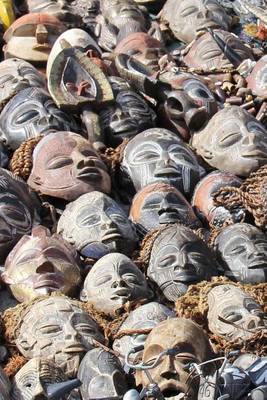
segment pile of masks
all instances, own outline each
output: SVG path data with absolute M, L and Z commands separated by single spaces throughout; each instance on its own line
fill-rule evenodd
M 139 400 L 143 399 L 174 400 L 267 400 L 267 394 L 267 100 L 267 1 L 261 0 L 0 0 L 0 275 L 0 400 Z

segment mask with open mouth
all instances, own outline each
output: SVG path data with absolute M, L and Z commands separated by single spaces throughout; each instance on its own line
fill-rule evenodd
M 177 135 L 170 131 L 162 128 L 152 128 L 140 133 L 131 140 L 125 147 L 122 163 L 122 169 L 132 181 L 134 186 L 137 191 L 149 184 L 159 182 L 163 182 L 173 186 L 184 194 L 189 196 L 199 179 L 202 171 L 199 165 L 196 157 L 192 151 Z
M 79 302 L 75 301 L 63 296 L 52 296 L 48 298 L 40 298 L 33 304 L 30 303 L 24 310 L 16 335 L 15 342 L 19 350 L 26 358 L 30 359 L 36 357 L 54 361 L 70 377 L 76 377 L 80 361 L 86 352 L 94 347 L 94 340 L 103 343 L 104 338 L 97 323 L 82 308 Z
M 184 141 L 189 141 L 194 131 L 199 131 L 218 110 L 218 106 L 213 94 L 204 81 L 189 73 L 174 73 L 171 71 L 167 71 L 161 75 L 160 79 L 164 82 L 168 83 L 172 86 L 172 90 L 167 93 L 167 97 L 165 101 L 160 103 L 158 108 L 161 122 L 163 126 L 178 134 Z
M 81 300 L 86 301 L 94 305 L 96 309 L 107 314 L 114 315 L 117 309 L 121 308 L 126 302 L 141 299 L 148 299 L 152 297 L 152 291 L 148 288 L 145 277 L 137 267 L 129 258 L 122 254 L 117 253 L 114 253 L 103 256 L 100 260 L 97 261 L 89 272 L 85 280 L 83 289 L 81 293 Z
M 172 186 L 162 183 L 156 183 L 143 187 L 135 196 L 132 202 L 130 213 L 130 219 L 135 223 L 140 234 L 143 235 L 147 232 L 158 227 L 162 224 L 180 222 L 188 226 L 200 227 L 200 223 L 195 215 L 191 206 L 180 192 Z
M 124 79 L 117 77 L 110 77 L 109 81 L 112 87 L 115 100 L 114 104 L 101 106 L 99 114 L 101 125 L 104 131 L 106 144 L 116 147 L 118 145 L 126 138 L 130 138 L 137 135 L 139 133 L 144 130 L 155 126 L 156 118 L 156 114 L 148 105 L 144 98 L 137 94 Z
M 186 43 L 190 43 L 196 36 L 198 30 L 208 28 L 206 27 L 215 28 L 220 28 L 228 30 L 230 19 L 221 5 L 215 0 L 182 0 L 178 2 L 175 0 L 167 0 L 162 10 L 161 17 L 162 20 L 168 22 L 170 29 L 176 38 Z
M 15 176 L 7 170 L 0 168 L 0 262 L 4 263 L 5 259 L 9 252 L 23 235 L 31 233 L 33 226 L 40 223 L 40 219 L 39 215 L 40 209 L 40 204 L 37 198 L 33 195 L 28 186 L 25 182 Z
M 28 88 L 21 91 L 10 100 L 3 109 L 0 115 L 0 120 L 1 138 L 12 150 L 16 150 L 23 142 L 31 138 L 48 134 L 53 131 L 67 130 L 71 130 L 79 132 L 77 125 L 73 118 L 65 113 L 58 109 L 47 91 L 41 88 L 33 87 L 35 88 Z
M 262 283 L 266 282 L 267 274 L 267 239 L 265 234 L 259 229 L 252 225 L 245 223 L 240 223 L 231 225 L 223 229 L 216 238 L 214 245 L 217 251 L 218 251 L 223 262 L 223 266 L 225 270 L 224 274 L 233 280 L 244 283 L 251 284 Z
M 158 385 L 165 399 L 172 398 L 170 399 L 175 400 L 180 393 L 187 393 L 187 399 L 194 400 L 197 398 L 198 388 L 198 379 L 189 379 L 190 372 L 184 369 L 185 365 L 191 362 L 200 363 L 211 359 L 214 355 L 210 346 L 208 338 L 200 326 L 187 319 L 179 318 L 172 318 L 158 324 L 149 334 L 145 343 L 142 361 L 148 362 L 156 359 L 159 354 L 168 349 L 174 349 L 173 353 L 164 355 L 160 363 L 154 368 L 149 370 L 151 377 Z M 137 384 L 141 383 L 144 387 L 149 384 L 148 378 L 144 372 L 137 371 Z
M 213 287 L 208 294 L 208 306 L 209 308 L 207 318 L 208 316 L 209 328 L 212 333 L 222 336 L 229 340 L 235 340 L 240 338 L 245 339 L 249 339 L 256 331 L 267 330 L 266 316 L 258 303 L 254 299 L 241 289 L 231 284 L 226 284 Z
M 110 192 L 111 183 L 107 168 L 88 140 L 77 134 L 63 131 L 51 133 L 42 139 L 35 148 L 33 154 L 33 167 L 28 182 L 29 186 L 43 194 L 70 201 L 74 200 L 81 195 L 95 190 L 99 190 L 108 193 Z
M 254 117 L 238 106 L 231 106 L 219 111 L 214 115 L 204 129 L 194 134 L 192 138 L 192 145 L 196 151 L 209 165 L 222 171 L 229 172 L 238 176 L 247 176 L 261 166 L 266 164 L 267 158 L 267 146 L 266 144 L 267 132 L 264 126 Z
M 149 278 L 157 284 L 167 299 L 171 301 L 175 301 L 179 297 L 187 291 L 188 285 L 209 279 L 213 276 L 217 275 L 217 264 L 214 256 L 206 244 L 189 228 L 182 225 L 174 224 L 162 229 L 154 241 L 152 246 L 147 274 Z
M 105 245 L 110 252 L 120 252 L 127 255 L 131 255 L 137 244 L 138 239 L 132 223 L 119 205 L 113 199 L 102 193 L 94 191 L 81 196 L 75 201 L 67 205 L 58 223 L 58 233 L 62 234 L 65 239 L 72 244 L 82 255 L 87 256 L 90 254 L 90 247 L 97 243 L 101 243 Z
M 16 374 L 13 381 L 11 396 L 11 400 L 37 400 L 41 398 L 46 399 L 50 386 L 56 383 L 64 382 L 68 383 L 68 378 L 61 368 L 53 362 L 39 358 L 33 358 L 24 365 Z M 69 391 L 67 394 L 60 397 L 61 400 L 79 400 L 79 397 L 75 393 L 69 394 Z
M 80 365 L 78 373 L 78 377 L 82 383 L 80 389 L 81 395 L 83 400 L 87 400 L 89 398 L 94 399 L 103 398 L 105 399 L 118 397 L 122 397 L 127 390 L 126 377 L 118 359 L 112 354 L 100 348 L 96 348 L 87 352 Z
M 5 264 L 5 270 L 1 278 L 9 285 L 12 293 L 17 300 L 21 302 L 30 300 L 35 297 L 56 291 L 69 295 L 73 294 L 80 282 L 80 270 L 76 260 L 76 254 L 74 249 L 58 235 L 51 235 L 47 229 L 41 226 L 33 228 L 31 236 L 25 235 L 21 239 L 9 254 Z

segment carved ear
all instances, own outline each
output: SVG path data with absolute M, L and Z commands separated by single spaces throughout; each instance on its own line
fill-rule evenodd
M 82 289 L 80 293 L 80 300 L 86 302 L 88 301 L 88 297 L 87 293 L 85 289 Z
M 1 275 L 1 280 L 6 284 L 10 285 L 14 283 L 13 281 L 8 275 L 6 271 L 4 271 Z

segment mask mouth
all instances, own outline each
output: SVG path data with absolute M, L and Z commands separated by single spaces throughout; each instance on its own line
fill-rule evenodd
M 173 400 L 183 399 L 185 394 L 178 389 L 176 388 L 167 388 L 162 391 L 163 396 L 168 399 Z
M 159 223 L 161 224 L 172 223 L 176 222 L 180 220 L 178 211 L 175 209 L 171 208 L 167 208 L 165 209 L 161 209 L 158 211 L 159 219 Z

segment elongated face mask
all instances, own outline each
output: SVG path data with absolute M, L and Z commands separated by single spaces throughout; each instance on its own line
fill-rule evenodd
M 15 96 L 8 103 L 3 109 L 0 115 L 0 119 L 1 137 L 12 150 L 15 150 L 25 141 L 36 136 L 49 134 L 50 132 L 64 130 L 70 130 L 77 131 L 78 127 L 71 117 L 58 109 L 50 96 L 44 89 L 38 88 L 28 88 L 21 91 Z
M 215 246 L 219 253 L 224 264 L 225 271 L 225 275 L 236 281 L 249 284 L 253 284 L 266 282 L 267 274 L 267 239 L 264 233 L 254 226 L 244 223 L 238 223 L 225 228 L 221 232 L 217 237 L 215 241 Z
M 31 187 L 44 194 L 71 201 L 83 194 L 96 190 L 103 191 L 109 193 L 111 184 L 107 169 L 105 165 L 92 147 L 89 141 L 77 134 L 70 132 L 56 132 L 50 134 L 41 140 L 36 147 L 33 153 L 33 167 L 28 182 Z
M 200 326 L 187 319 L 179 318 L 173 318 L 159 323 L 149 334 L 145 344 L 142 361 L 146 363 L 151 362 L 157 358 L 159 354 L 169 349 L 173 349 L 173 351 L 164 355 L 161 362 L 154 368 L 149 370 L 152 380 L 158 384 L 164 398 L 174 398 L 181 393 L 187 393 L 187 398 L 193 400 L 197 398 L 198 388 L 198 381 L 189 379 L 190 372 L 183 367 L 189 363 L 200 363 L 211 359 L 213 354 L 209 342 L 208 338 Z M 137 374 L 137 383 L 146 386 L 149 382 L 146 375 L 143 371 Z
M 170 131 L 160 128 L 152 128 L 139 134 L 128 143 L 125 149 L 122 163 L 122 167 L 130 177 L 137 191 L 149 184 L 159 182 L 167 183 L 173 186 L 184 194 L 189 195 L 200 177 L 200 167 L 195 156 L 186 144 Z
M 167 21 L 172 31 L 176 38 L 186 43 L 190 43 L 196 36 L 198 30 L 208 28 L 220 28 L 228 30 L 230 20 L 222 6 L 215 0 L 182 0 L 178 2 L 174 0 L 168 0 L 165 4 L 162 11 L 162 19 Z
M 145 20 L 142 12 L 137 5 L 134 0 L 101 0 L 100 5 L 102 14 L 109 24 L 119 29 L 126 24 L 134 20 L 140 23 L 141 27 L 145 25 Z
M 208 304 L 209 308 L 208 315 L 209 329 L 214 333 L 222 336 L 230 340 L 233 340 L 241 338 L 249 339 L 257 330 L 262 330 L 267 329 L 266 318 L 264 320 L 264 314 L 259 304 L 245 292 L 233 285 L 228 284 L 215 287 L 208 293 Z
M 61 367 L 66 372 L 68 376 L 76 376 L 79 364 L 81 359 L 86 352 L 94 346 L 94 339 L 102 343 L 105 341 L 96 322 L 74 301 L 66 297 L 54 296 L 46 299 L 41 299 L 29 308 L 23 317 L 18 336 L 16 339 L 16 344 L 20 352 L 27 358 L 39 357 L 53 361 Z
M 109 251 L 116 252 L 120 252 L 127 255 L 131 255 L 136 246 L 138 239 L 131 222 L 120 206 L 114 200 L 102 193 L 94 191 L 94 192 L 85 194 L 67 206 L 59 220 L 58 225 L 58 232 L 69 242 L 74 245 L 79 252 L 86 256 L 90 253 L 90 249 L 97 243 L 102 243 Z
M 14 378 L 12 387 L 11 400 L 37 400 L 41 397 L 46 398 L 47 392 L 49 390 L 49 386 L 53 384 L 68 381 L 68 378 L 61 368 L 57 366 L 54 362 L 38 358 L 34 358 L 27 362 L 17 373 Z M 76 396 L 67 394 L 60 398 L 63 400 L 76 400 Z
M 83 400 L 87 400 L 89 398 L 95 399 L 108 398 L 112 398 L 118 396 L 123 396 L 127 390 L 126 378 L 119 361 L 114 355 L 100 348 L 96 348 L 87 352 L 80 365 L 78 373 L 78 377 L 82 383 L 80 390 Z
M 147 337 L 149 333 L 135 333 L 127 335 L 127 331 L 137 331 L 140 329 L 153 329 L 156 325 L 165 320 L 171 318 L 175 318 L 175 313 L 163 305 L 156 302 L 153 302 L 143 305 L 132 311 L 131 311 L 129 315 L 119 328 L 118 333 L 120 336 L 125 330 L 125 335 L 119 338 L 114 340 L 113 347 L 114 350 L 119 352 L 123 362 L 126 354 L 131 350 L 138 346 L 144 345 Z M 133 362 L 141 359 L 144 352 L 140 351 L 131 355 L 130 358 Z
M 252 172 L 256 170 L 261 166 L 266 164 L 267 156 L 267 147 L 266 142 L 267 132 L 264 126 L 246 111 L 237 106 L 232 106 L 224 109 L 215 114 L 205 128 L 201 131 L 193 135 L 192 144 L 198 154 L 210 165 L 222 171 L 229 172 L 238 176 L 247 176 Z
M 74 294 L 74 291 L 78 286 L 80 282 L 80 270 L 75 258 L 75 252 L 73 248 L 58 235 L 51 235 L 47 229 L 41 226 L 34 228 L 31 236 L 23 236 L 21 239 L 9 254 L 5 264 L 5 272 L 1 275 L 5 282 L 9 284 L 13 295 L 19 302 L 28 301 L 37 296 L 55 291 L 59 291 L 65 294 Z
M 127 301 L 132 301 L 151 297 L 151 291 L 148 287 L 144 275 L 130 259 L 124 255 L 116 253 L 106 255 L 96 262 L 88 274 L 85 280 L 81 296 L 81 299 L 90 303 L 93 304 L 96 309 L 107 314 L 114 315 L 117 309 L 121 308 Z
M 32 227 L 40 222 L 40 218 L 38 214 L 40 209 L 39 201 L 31 194 L 28 185 L 19 178 L 16 177 L 7 170 L 0 168 L 0 258 L 1 262 L 4 262 L 6 257 L 10 251 L 23 235 L 31 233 Z
M 132 202 L 130 213 L 130 218 L 136 225 L 138 232 L 142 235 L 151 230 L 157 228 L 162 224 L 180 222 L 189 226 L 201 226 L 195 215 L 191 206 L 180 192 L 172 186 L 162 183 L 156 183 L 146 186 L 137 193 Z
M 152 247 L 147 274 L 160 288 L 168 300 L 174 301 L 187 291 L 188 285 L 208 279 L 213 275 L 217 275 L 215 258 L 205 243 L 190 229 L 181 225 L 173 224 L 161 232 L 156 238 Z

